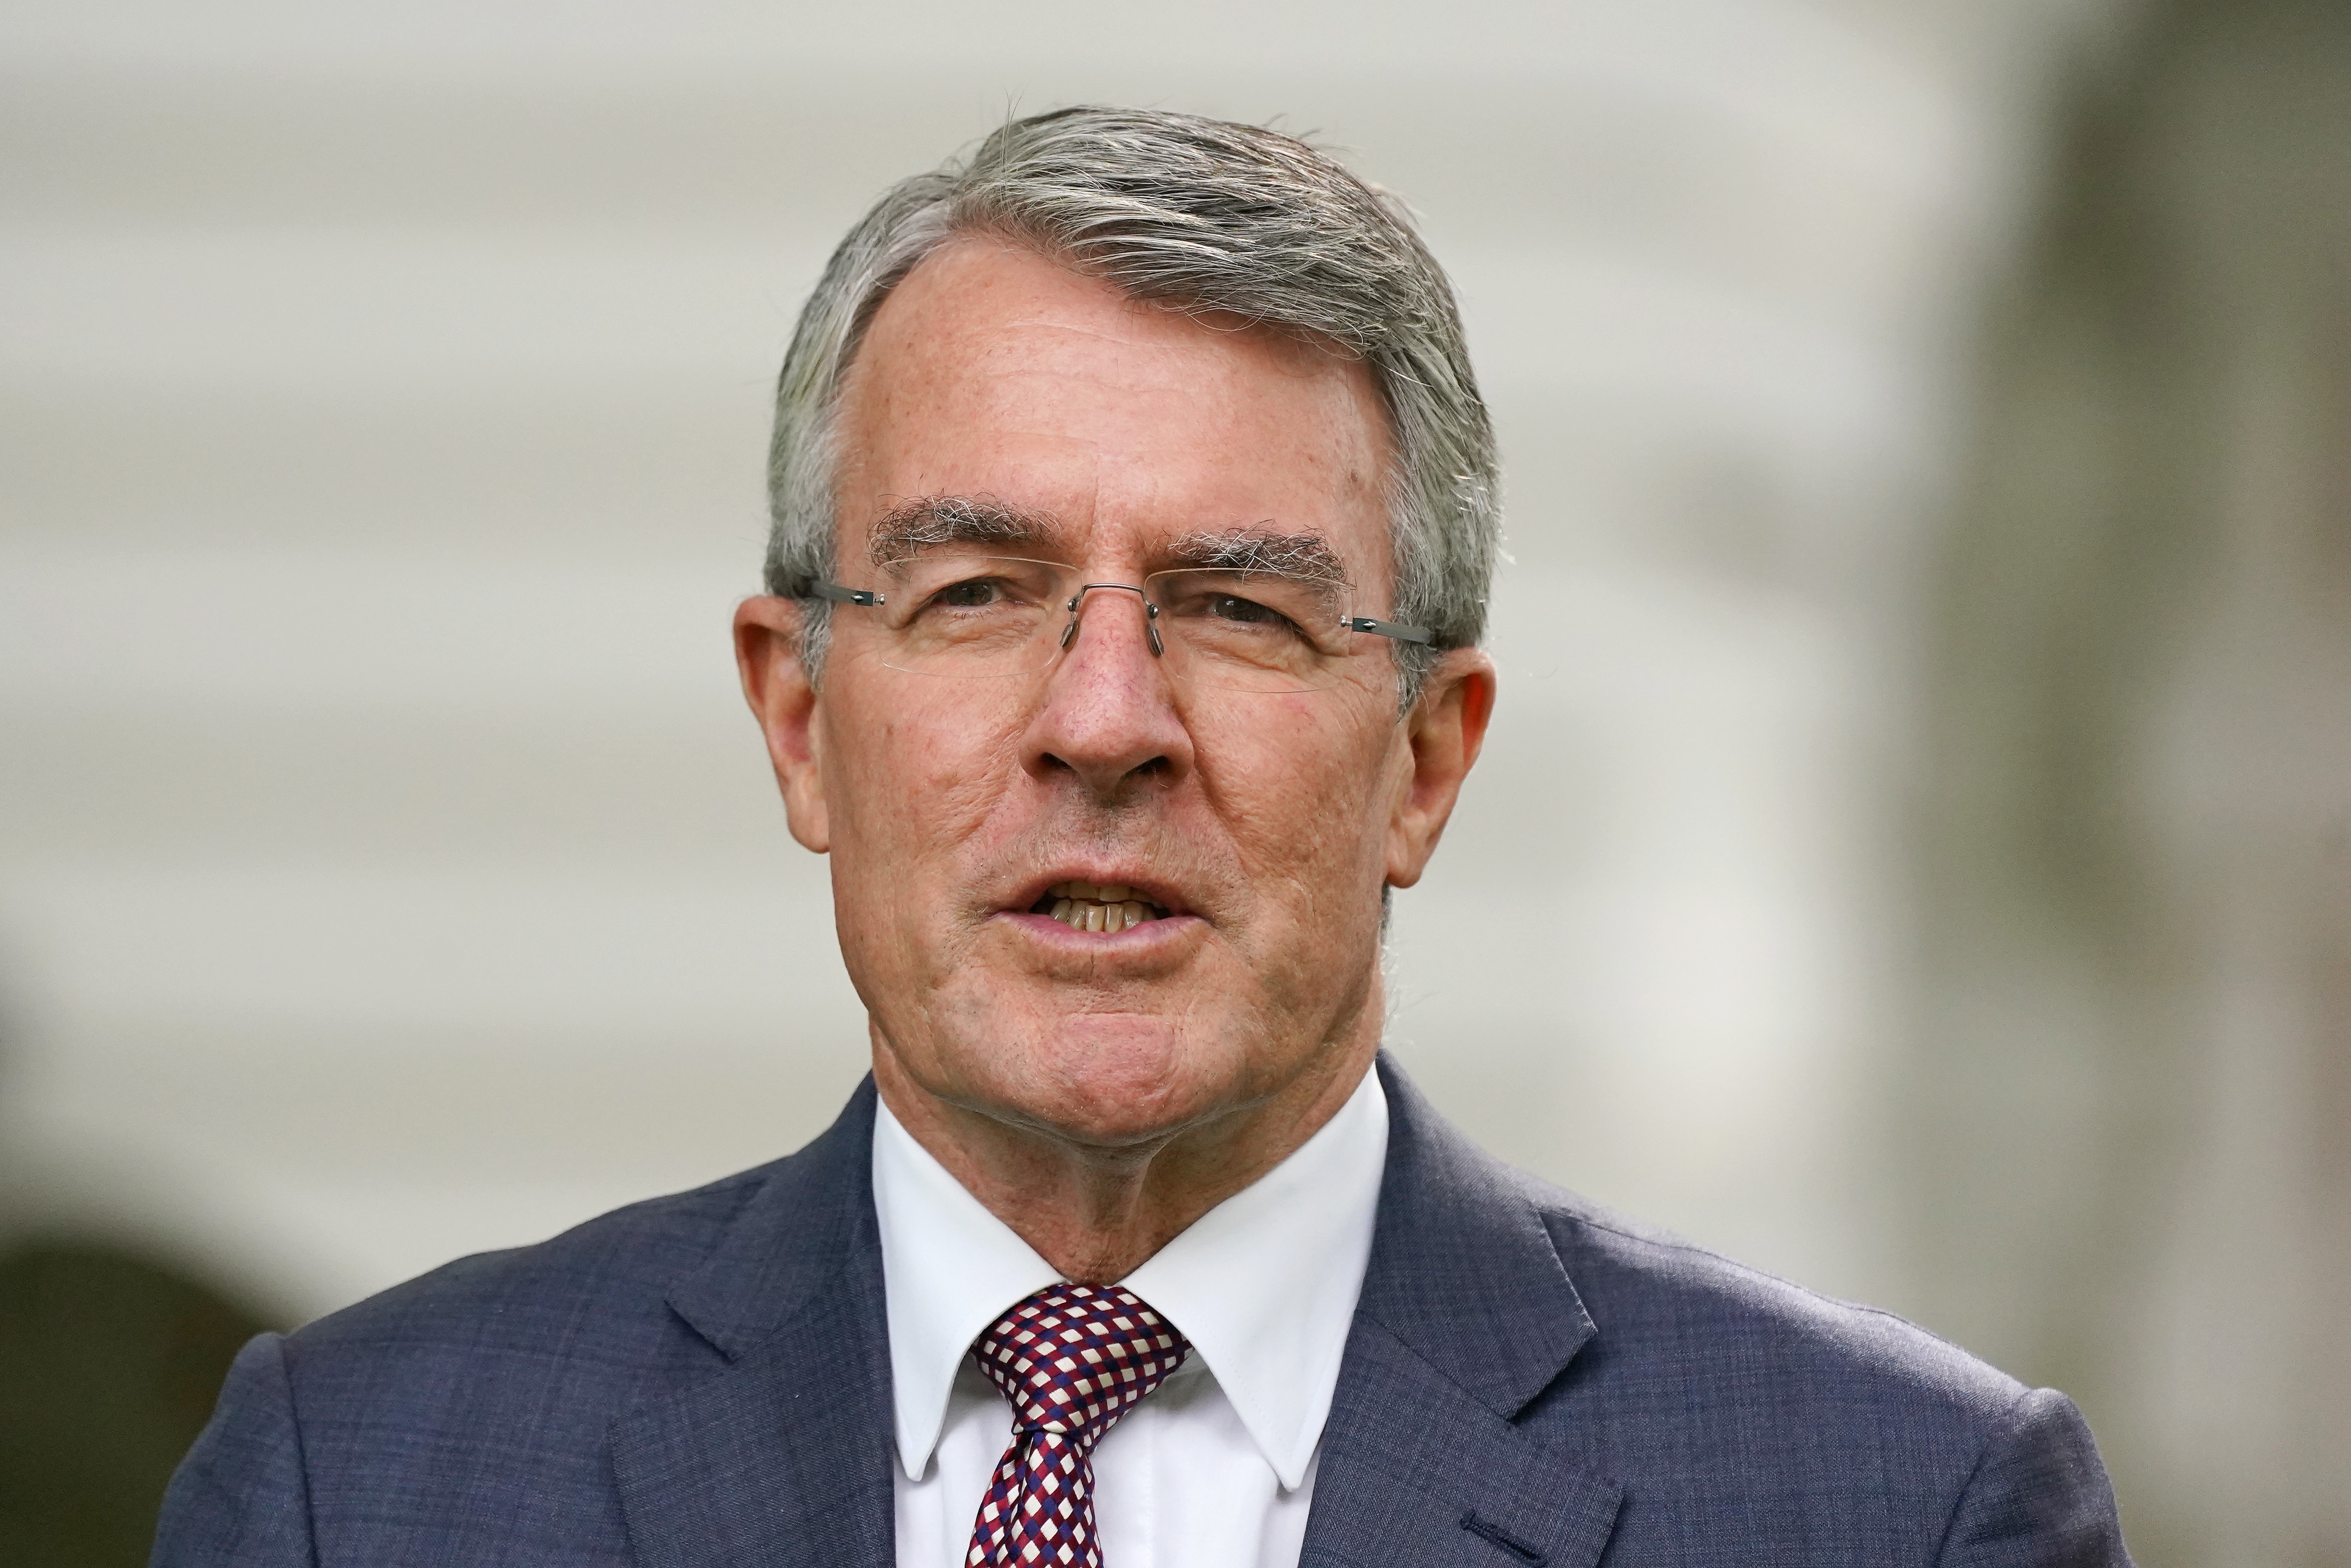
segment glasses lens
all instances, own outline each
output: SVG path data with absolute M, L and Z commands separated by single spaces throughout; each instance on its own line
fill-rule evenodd
M 978 679 L 1022 675 L 1052 664 L 1072 623 L 1069 600 L 1081 591 L 1080 574 L 1067 566 L 1023 559 L 935 550 L 882 567 L 872 622 L 883 635 L 882 662 L 890 667 L 927 675 Z M 1155 613 L 1148 623 L 1165 645 L 1167 674 L 1199 686 L 1268 694 L 1320 690 L 1337 685 L 1353 647 L 1341 629 L 1349 606 L 1343 583 L 1281 572 L 1193 569 L 1153 574 L 1141 584 Z
M 1326 580 L 1274 572 L 1220 570 L 1188 570 L 1156 574 L 1144 580 L 1145 594 L 1161 611 L 1155 622 L 1165 641 L 1174 675 L 1203 685 L 1262 693 L 1317 690 L 1338 683 L 1347 651 L 1338 641 L 1340 624 L 1347 608 L 1343 586 Z
M 888 565 L 880 573 L 884 602 L 879 608 L 888 643 L 883 662 L 898 669 L 946 677 L 982 678 L 1013 675 L 1041 668 L 1054 658 L 1061 631 L 1068 620 L 1067 600 L 1074 590 L 1070 569 L 1031 559 L 931 552 Z

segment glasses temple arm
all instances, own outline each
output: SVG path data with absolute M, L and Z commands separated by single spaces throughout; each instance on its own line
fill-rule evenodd
M 1395 640 L 1426 644 L 1434 642 L 1433 629 L 1396 623 L 1362 617 L 1346 617 L 1342 623 L 1347 628 L 1353 631 L 1379 635 Z
M 796 598 L 819 598 L 834 602 L 866 607 L 881 605 L 886 602 L 884 595 L 875 591 L 850 589 L 828 580 L 803 579 L 790 586 L 792 591 L 786 596 Z

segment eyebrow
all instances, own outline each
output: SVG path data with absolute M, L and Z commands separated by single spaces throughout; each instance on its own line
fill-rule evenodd
M 1059 549 L 1067 531 L 1058 518 L 1048 514 L 1014 507 L 987 497 L 935 496 L 917 498 L 894 507 L 876 522 L 871 536 L 868 555 L 876 567 L 911 559 L 925 549 L 942 546 L 979 544 L 1050 550 Z
M 1165 553 L 1170 567 L 1282 573 L 1344 586 L 1350 579 L 1343 560 L 1321 534 L 1282 532 L 1265 523 L 1252 527 L 1217 531 L 1198 531 L 1177 539 Z
M 877 566 L 910 559 L 925 549 L 956 545 L 983 545 L 1059 554 L 1067 538 L 1068 528 L 1051 514 L 1012 507 L 988 497 L 932 496 L 904 502 L 884 514 L 874 526 L 869 546 L 870 559 Z M 1284 573 L 1343 586 L 1351 580 L 1343 560 L 1321 534 L 1285 532 L 1262 523 L 1219 530 L 1200 530 L 1180 537 L 1159 553 L 1165 568 Z

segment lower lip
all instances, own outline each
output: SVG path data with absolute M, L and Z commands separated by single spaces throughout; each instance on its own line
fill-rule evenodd
M 1076 951 L 1142 950 L 1181 939 L 1194 927 L 1206 924 L 1197 917 L 1186 915 L 1172 915 L 1144 921 L 1114 933 L 1081 931 L 1050 916 L 1028 912 L 1005 911 L 997 915 L 1040 939 Z

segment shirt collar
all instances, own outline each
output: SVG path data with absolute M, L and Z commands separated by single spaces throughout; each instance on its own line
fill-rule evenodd
M 1301 1485 L 1328 1414 L 1368 1258 L 1387 1142 L 1387 1106 L 1375 1072 L 1367 1071 L 1353 1096 L 1306 1143 L 1255 1183 L 1209 1211 L 1122 1281 L 1184 1332 L 1285 1489 Z M 881 1104 L 873 1124 L 872 1186 L 883 1256 L 898 1454 L 909 1479 L 920 1479 L 937 1444 L 956 1375 L 970 1344 L 1013 1304 L 1061 1278 L 1056 1270 L 966 1190 Z

